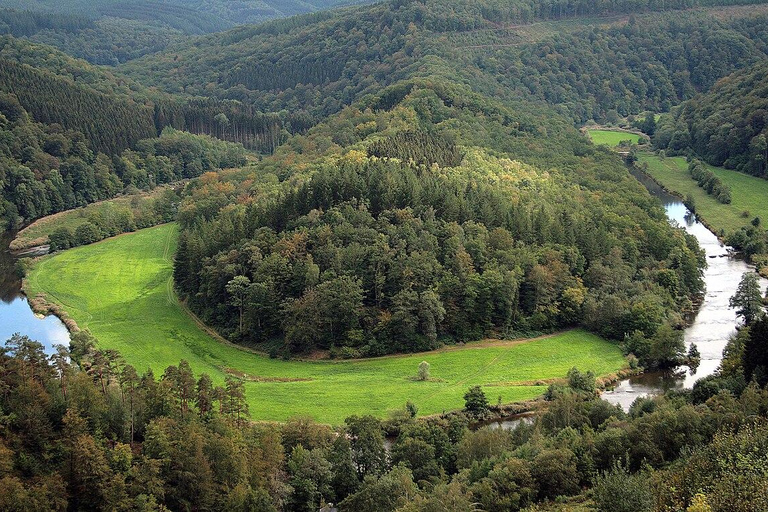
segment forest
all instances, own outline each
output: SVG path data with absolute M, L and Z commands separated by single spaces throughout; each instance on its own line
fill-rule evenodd
M 498 146 L 539 137 L 520 130 L 516 114 L 490 102 L 456 108 L 462 90 L 434 90 L 423 84 L 386 110 L 349 110 L 310 131 L 302 154 L 312 172 L 295 173 L 260 201 L 223 206 L 246 193 L 241 186 L 233 186 L 222 196 L 225 183 L 191 184 L 185 192 L 179 214 L 182 233 L 174 270 L 176 285 L 193 309 L 208 323 L 246 343 L 282 342 L 272 350 L 305 353 L 319 348 L 366 356 L 434 349 L 441 343 L 517 333 L 536 333 L 579 324 L 619 341 L 631 333 L 654 340 L 661 326 L 681 327 L 680 313 L 701 290 L 702 256 L 695 241 L 670 227 L 630 182 L 621 164 L 605 152 L 588 149 L 580 158 L 561 153 L 559 165 L 579 164 L 579 173 L 544 170 L 461 144 L 471 140 L 461 123 L 479 122 L 499 135 Z M 356 126 L 359 138 L 311 155 L 328 137 L 342 138 L 336 124 Z M 417 119 L 425 134 L 398 131 L 393 125 L 400 119 Z M 656 358 L 641 353 L 647 366 L 673 364 L 675 352 Z M 289 154 L 290 141 L 262 166 Z M 381 92 L 381 99 L 410 89 L 405 85 Z M 577 145 L 583 141 L 575 131 L 562 137 Z M 606 198 L 599 206 L 588 199 L 595 193 Z M 256 181 L 276 182 L 264 176 L 241 183 L 251 186 Z M 444 132 L 436 121 L 459 127 Z M 504 113 L 508 120 L 498 122 L 492 116 Z M 619 233 L 642 233 L 641 238 Z
M 158 138 L 138 140 L 134 148 L 112 156 L 91 150 L 86 137 L 79 131 L 66 129 L 57 123 L 46 124 L 34 122 L 14 95 L 0 93 L 0 229 L 12 229 L 43 216 L 78 207 L 134 190 L 154 188 L 157 184 L 170 183 L 199 176 L 205 172 L 245 164 L 245 150 L 240 146 L 213 139 L 168 129 Z
M 753 66 L 722 79 L 711 90 L 675 108 L 670 115 L 662 117 L 653 140 L 657 148 L 666 150 L 671 154 L 693 151 L 712 165 L 721 166 L 764 178 L 768 178 L 768 96 L 768 65 L 764 60 Z

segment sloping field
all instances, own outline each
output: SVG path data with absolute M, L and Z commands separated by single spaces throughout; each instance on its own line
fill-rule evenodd
M 768 220 L 768 203 L 765 199 L 768 195 L 768 180 L 763 179 L 718 167 L 707 165 L 721 181 L 730 187 L 732 200 L 731 204 L 722 204 L 696 184 L 687 169 L 688 165 L 684 157 L 668 157 L 661 159 L 653 153 L 642 152 L 638 154 L 638 164 L 648 163 L 647 173 L 669 190 L 683 197 L 690 193 L 694 199 L 697 213 L 701 215 L 717 234 L 721 229 L 728 233 L 749 224 L 753 218 L 760 217 L 764 222 Z
M 635 144 L 637 144 L 640 138 L 640 136 L 636 134 L 622 131 L 604 130 L 588 130 L 589 137 L 595 145 L 605 145 L 613 147 L 618 146 L 620 142 L 628 140 Z
M 382 417 L 412 400 L 424 415 L 462 408 L 464 394 L 470 385 L 484 385 L 490 401 L 495 403 L 499 396 L 505 403 L 533 398 L 545 391 L 545 386 L 529 385 L 537 381 L 563 377 L 572 366 L 601 375 L 611 373 L 625 366 L 622 354 L 615 345 L 583 331 L 575 330 L 536 340 L 469 344 L 428 353 L 354 361 L 282 361 L 255 354 L 215 339 L 201 329 L 178 302 L 172 288 L 172 257 L 176 248 L 177 226 L 166 224 L 70 250 L 40 260 L 29 274 L 26 285 L 29 296 L 44 292 L 49 300 L 61 304 L 82 328 L 87 328 L 98 338 L 101 347 L 117 349 L 141 373 L 150 366 L 157 376 L 168 366 L 186 358 L 196 374 L 207 372 L 218 382 L 222 382 L 227 372 L 244 377 L 252 418 L 258 420 L 283 420 L 296 415 L 309 415 L 321 422 L 337 424 L 351 414 L 372 414 Z M 414 382 L 418 364 L 423 360 L 430 362 L 432 381 Z

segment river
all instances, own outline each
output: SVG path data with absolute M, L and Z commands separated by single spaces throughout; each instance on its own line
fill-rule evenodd
M 684 366 L 675 371 L 648 373 L 622 381 L 611 391 L 603 393 L 602 398 L 614 404 L 620 404 L 626 411 L 638 396 L 662 393 L 667 390 L 689 388 L 700 378 L 714 373 L 720 364 L 723 350 L 729 338 L 735 331 L 739 321 L 734 310 L 729 307 L 729 298 L 734 295 L 743 274 L 755 270 L 740 258 L 733 256 L 717 237 L 691 214 L 680 199 L 668 193 L 643 173 L 633 169 L 632 174 L 656 197 L 662 202 L 670 221 L 677 224 L 696 237 L 700 246 L 705 251 L 708 265 L 704 272 L 706 291 L 702 304 L 684 333 L 686 348 L 695 342 L 701 354 L 701 363 L 694 374 Z M 760 279 L 763 292 L 768 285 L 768 281 Z
M 69 334 L 64 324 L 55 316 L 38 317 L 31 309 L 26 298 L 21 291 L 21 281 L 16 271 L 16 258 L 9 252 L 8 247 L 13 238 L 14 234 L 9 232 L 0 235 L 0 346 L 15 333 L 20 333 L 40 342 L 44 345 L 46 353 L 51 354 L 55 352 L 53 345 L 58 344 L 69 345 Z

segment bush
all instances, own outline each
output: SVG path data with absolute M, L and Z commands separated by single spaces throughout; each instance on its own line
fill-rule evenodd
M 49 236 L 50 251 L 66 250 L 73 246 L 74 242 L 74 237 L 72 231 L 65 227 L 60 227 L 53 231 Z
M 472 386 L 464 396 L 465 402 L 465 410 L 472 416 L 477 419 L 485 418 L 488 414 L 489 410 L 489 406 L 487 398 L 485 394 L 482 390 L 481 386 Z
M 601 512 L 639 512 L 650 511 L 653 503 L 653 498 L 648 477 L 643 473 L 630 474 L 627 469 L 616 465 L 609 471 L 605 472 L 598 477 L 594 490 L 594 500 Z
M 425 381 L 429 380 L 430 376 L 430 365 L 427 361 L 422 361 L 418 367 L 418 377 L 417 377 L 419 381 Z
M 75 245 L 86 245 L 101 240 L 102 236 L 98 228 L 94 224 L 87 222 L 77 227 L 74 234 Z

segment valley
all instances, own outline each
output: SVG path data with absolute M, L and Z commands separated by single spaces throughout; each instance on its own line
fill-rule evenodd
M 359 512 L 750 512 L 768 510 L 768 321 L 763 274 L 768 273 L 768 143 L 768 3 L 727 0 L 609 0 L 391 0 L 340 4 L 337 0 L 197 2 L 0 0 L 0 220 L 3 248 L 33 249 L 34 258 L 0 257 L 0 328 L 0 510 Z M 494 422 L 493 418 L 533 409 L 524 421 Z

